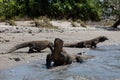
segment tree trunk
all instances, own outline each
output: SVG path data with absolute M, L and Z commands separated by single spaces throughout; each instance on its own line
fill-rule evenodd
M 26 12 L 24 12 L 28 15 L 26 16 L 30 16 L 30 6 L 29 5 L 30 1 L 29 0 L 25 0 L 25 2 Z
M 113 28 L 117 28 L 118 26 L 119 24 L 120 26 L 120 17 L 112 26 Z

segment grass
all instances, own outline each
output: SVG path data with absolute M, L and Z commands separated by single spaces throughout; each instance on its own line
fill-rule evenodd
M 105 23 L 104 21 L 104 26 L 109 26 L 113 25 L 114 22 L 112 21 L 106 21 Z
M 6 23 L 12 26 L 17 26 L 17 25 L 14 20 L 7 20 Z
M 0 17 L 0 22 L 2 22 L 6 21 L 6 18 L 3 16 Z
M 72 21 L 71 22 L 72 27 L 78 27 L 80 25 L 76 25 L 78 24 Z
M 85 27 L 86 28 L 87 27 L 85 23 L 83 21 L 79 20 L 75 21 L 77 22 L 71 21 L 70 21 L 72 26 L 75 27 L 82 26 L 80 27 Z
M 43 17 L 42 20 L 38 19 L 34 19 L 34 21 L 33 21 L 35 25 L 35 27 L 44 28 L 57 29 L 59 28 L 57 26 L 53 26 L 50 22 L 50 19 L 49 19 L 45 17 Z
M 86 24 L 82 21 L 81 20 L 80 24 L 82 27 L 87 28 Z

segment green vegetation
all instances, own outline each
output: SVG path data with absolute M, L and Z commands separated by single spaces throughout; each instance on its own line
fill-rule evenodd
M 89 20 L 96 21 L 101 20 L 102 17 L 108 15 L 119 15 L 120 13 L 120 12 L 119 8 L 115 9 L 113 9 L 113 6 L 115 7 L 115 6 L 120 4 L 120 1 L 118 0 L 103 0 L 101 3 L 101 0 L 0 0 L 0 20 L 3 21 L 6 19 L 13 19 L 25 17 L 30 18 L 34 18 L 42 16 L 46 16 L 53 19 L 70 19 L 74 20 L 78 19 L 85 20 Z M 106 11 L 110 8 L 113 10 L 111 13 L 110 13 Z M 110 7 L 111 5 L 112 7 Z M 116 1 L 118 2 L 115 2 Z

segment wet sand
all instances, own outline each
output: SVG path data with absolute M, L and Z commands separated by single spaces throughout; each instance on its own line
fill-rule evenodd
M 60 38 L 64 40 L 64 42 L 73 42 L 87 40 L 100 36 L 105 36 L 109 38 L 110 39 L 106 41 L 98 44 L 97 46 L 100 47 L 98 46 L 104 45 L 108 46 L 113 45 L 119 45 L 120 43 L 120 38 L 119 36 L 120 32 L 118 31 L 80 31 L 78 32 L 59 32 L 43 33 L 0 33 L 0 41 L 1 39 L 0 46 L 0 53 L 3 53 L 10 49 L 12 47 L 16 45 L 17 44 L 28 41 L 43 40 L 48 40 L 53 42 L 55 38 Z M 29 48 L 22 48 L 24 49 L 20 49 L 14 52 L 7 54 L 0 54 L 0 70 L 7 69 L 18 66 L 23 64 L 27 64 L 34 61 L 46 59 L 46 55 L 51 52 L 49 51 L 51 50 L 47 49 L 43 50 L 42 53 L 35 53 L 29 54 L 27 53 L 28 49 Z M 69 48 L 65 48 L 67 52 L 71 54 L 75 54 L 81 52 L 86 51 L 89 49 L 85 49 L 73 48 L 75 49 Z M 15 61 L 14 58 L 18 58 L 21 60 L 19 61 Z M 43 64 L 45 64 L 44 62 Z M 5 41 L 6 40 L 8 41 Z
M 20 49 L 14 52 L 7 54 L 1 54 L 7 52 L 9 49 L 17 44 L 29 41 L 42 40 L 48 40 L 53 42 L 55 38 L 60 38 L 64 40 L 64 42 L 73 42 L 87 40 L 100 36 L 104 36 L 108 37 L 109 40 L 106 41 L 97 45 L 98 47 L 102 45 L 107 45 L 105 46 L 114 45 L 119 45 L 120 43 L 120 36 L 119 38 L 120 31 L 118 30 L 114 31 L 110 28 L 105 26 L 95 25 L 87 25 L 86 24 L 87 28 L 81 27 L 79 22 L 76 27 L 73 27 L 71 23 L 67 21 L 51 21 L 52 25 L 57 26 L 58 26 L 58 30 L 54 29 L 44 29 L 33 27 L 29 27 L 34 25 L 30 23 L 32 22 L 30 21 L 19 21 L 15 23 L 17 23 L 17 26 L 10 26 L 5 24 L 7 23 L 0 23 L 0 70 L 8 69 L 11 68 L 22 65 L 23 64 L 28 64 L 35 61 L 44 60 L 46 59 L 46 55 L 51 52 L 49 51 L 51 50 L 47 49 L 43 50 L 42 53 L 38 53 L 28 54 L 28 48 L 26 48 Z M 68 53 L 71 54 L 75 54 L 81 52 L 83 52 L 89 50 L 89 49 L 71 48 L 65 48 Z M 15 59 L 20 59 L 17 61 L 15 61 Z M 44 62 L 43 64 L 45 64 Z

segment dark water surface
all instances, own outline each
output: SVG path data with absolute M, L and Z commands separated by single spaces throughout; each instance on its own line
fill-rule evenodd
M 0 71 L 0 80 L 120 80 L 120 46 L 101 46 L 95 50 L 90 50 L 86 52 L 91 55 L 95 55 L 97 57 L 94 59 L 86 61 L 83 63 L 82 64 L 78 63 L 74 63 L 70 65 L 65 67 L 65 68 L 58 67 L 58 69 L 49 70 L 45 68 L 45 64 L 44 66 L 45 60 L 41 61 L 36 61 L 32 63 L 24 65 L 14 68 L 8 70 Z

